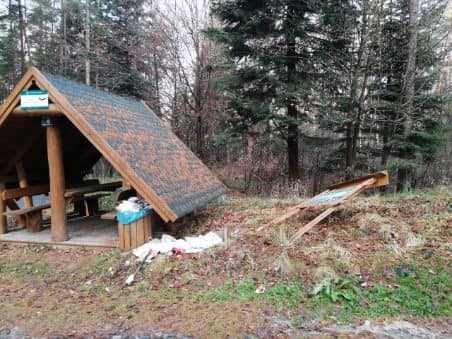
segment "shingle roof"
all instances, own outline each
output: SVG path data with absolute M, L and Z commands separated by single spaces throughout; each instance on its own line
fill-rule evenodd
M 162 218 L 173 220 L 189 213 L 221 195 L 226 191 L 225 187 L 217 178 L 161 120 L 143 103 L 134 99 L 126 98 L 104 91 L 96 89 L 62 77 L 39 72 L 35 69 L 35 73 L 44 77 L 40 82 L 49 87 L 53 87 L 59 93 L 52 96 L 59 98 L 63 97 L 69 105 L 72 116 L 63 111 L 72 122 L 78 119 L 89 126 L 88 131 L 83 131 L 78 123 L 78 127 L 89 140 L 91 135 L 96 134 L 95 138 L 100 138 L 106 149 L 98 149 L 104 156 L 113 153 L 116 162 L 110 161 L 114 167 L 121 167 L 134 178 L 136 182 L 144 183 L 146 187 L 133 187 L 145 197 L 157 196 L 156 203 L 163 202 L 172 212 L 172 216 Z M 48 88 L 51 99 L 53 88 Z M 116 168 L 123 176 L 128 176 Z

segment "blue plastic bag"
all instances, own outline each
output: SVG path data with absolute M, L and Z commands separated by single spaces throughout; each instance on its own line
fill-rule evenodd
M 117 220 L 122 224 L 126 224 L 124 225 L 130 224 L 137 220 L 146 216 L 150 214 L 151 210 L 152 209 L 142 209 L 144 210 L 134 211 L 118 211 L 117 214 Z

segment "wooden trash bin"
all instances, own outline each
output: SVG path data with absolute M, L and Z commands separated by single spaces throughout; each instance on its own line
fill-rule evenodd
M 127 250 L 134 249 L 142 245 L 148 241 L 152 238 L 151 229 L 151 214 L 137 220 L 130 224 L 122 224 L 118 222 L 119 246 L 122 250 Z

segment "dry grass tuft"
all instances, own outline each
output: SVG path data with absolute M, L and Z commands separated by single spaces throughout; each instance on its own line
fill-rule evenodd
M 276 271 L 278 271 L 282 276 L 287 275 L 293 273 L 294 269 L 294 266 L 288 255 L 287 250 L 283 250 L 281 254 L 282 255 L 279 255 L 274 264 Z
M 320 283 L 328 280 L 332 280 L 337 278 L 339 277 L 335 270 L 332 268 L 328 266 L 320 266 L 314 271 L 313 275 L 315 283 Z

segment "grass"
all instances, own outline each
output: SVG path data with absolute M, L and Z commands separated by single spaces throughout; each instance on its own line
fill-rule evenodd
M 0 308 L 7 310 L 0 318 L 0 328 L 14 324 L 19 314 L 31 319 L 38 310 L 42 314 L 36 326 L 48 326 L 38 334 L 46 334 L 61 314 L 72 314 L 73 325 L 95 333 L 96 325 L 122 317 L 131 328 L 140 328 L 146 324 L 158 324 L 171 330 L 178 330 L 196 337 L 208 335 L 242 337 L 244 333 L 253 335 L 255 327 L 275 325 L 274 318 L 298 328 L 308 328 L 310 322 L 317 323 L 322 320 L 351 323 L 357 320 L 399 317 L 417 321 L 452 316 L 452 287 L 450 261 L 451 252 L 448 208 L 451 194 L 444 189 L 428 193 L 414 192 L 402 195 L 357 199 L 321 223 L 303 237 L 298 245 L 289 247 L 288 240 L 300 226 L 317 215 L 319 210 L 308 211 L 280 227 L 267 226 L 261 233 L 255 230 L 295 204 L 297 200 L 281 200 L 257 197 L 225 196 L 201 211 L 197 219 L 189 224 L 191 232 L 204 233 L 211 230 L 221 233 L 226 224 L 229 230 L 229 245 L 217 247 L 198 255 L 162 256 L 141 270 L 132 286 L 123 287 L 125 279 L 137 269 L 133 256 L 114 250 L 71 249 L 63 251 L 41 246 L 16 247 L 12 246 L 0 247 L 0 290 L 14 286 L 0 303 Z M 21 295 L 30 280 L 37 295 Z M 201 328 L 212 329 L 208 334 L 197 332 Z
M 50 273 L 51 271 L 50 269 L 45 263 L 37 261 L 27 262 L 12 264 L 8 264 L 4 262 L 0 262 L 0 276 L 5 275 L 14 278 L 22 278 L 29 277 L 38 279 Z
M 450 317 L 452 313 L 452 280 L 450 274 L 443 267 L 438 267 L 436 272 L 430 265 L 417 266 L 413 263 L 393 266 L 394 279 L 385 285 L 376 284 L 369 290 L 360 288 L 358 282 L 353 283 L 349 280 L 336 280 L 320 287 L 316 292 L 314 298 L 321 302 L 330 312 L 328 314 L 342 321 L 348 322 L 354 319 L 367 318 L 374 318 L 382 316 L 407 315 L 421 317 L 434 317 L 443 316 Z M 330 310 L 334 309 L 333 305 L 340 305 L 341 309 L 338 313 Z

